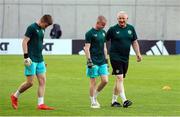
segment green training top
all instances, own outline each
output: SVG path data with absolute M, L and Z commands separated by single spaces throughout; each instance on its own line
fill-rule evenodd
M 111 27 L 110 28 L 107 32 L 107 39 L 108 41 L 111 40 L 110 54 L 108 55 L 110 55 L 110 59 L 113 60 L 117 61 L 128 62 L 129 58 L 130 47 L 133 41 L 134 41 L 138 38 L 137 37 L 134 27 L 132 25 L 128 24 L 127 25 L 125 28 L 122 28 L 118 25 L 120 24 L 117 24 Z
M 97 30 L 93 28 L 89 30 L 85 35 L 85 43 L 89 43 L 91 44 L 90 49 L 90 54 L 93 64 L 98 65 L 106 64 L 105 63 L 104 47 L 105 40 L 106 42 L 105 36 L 106 38 L 106 33 L 103 29 Z
M 28 43 L 28 54 L 32 61 L 35 62 L 42 62 L 43 60 L 42 52 L 43 46 L 43 42 L 44 34 L 45 30 L 40 27 L 37 23 L 34 23 L 29 26 L 28 27 L 26 31 L 25 36 L 30 38 L 29 42 Z

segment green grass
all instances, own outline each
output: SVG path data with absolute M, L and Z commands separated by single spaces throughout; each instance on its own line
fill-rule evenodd
M 6 116 L 4 115 L 15 116 L 30 116 L 34 115 L 39 116 L 103 116 L 141 116 L 173 116 L 177 115 L 180 116 L 180 56 L 143 56 L 144 60 L 140 63 L 136 63 L 135 56 L 130 56 L 130 62 L 128 74 L 125 81 L 126 96 L 135 103 L 129 108 L 114 108 L 110 107 L 112 92 L 113 87 L 115 78 L 111 74 L 109 77 L 109 82 L 108 84 L 98 97 L 98 99 L 101 105 L 101 109 L 90 109 L 89 90 L 88 92 L 89 85 L 89 80 L 85 74 L 85 67 L 86 61 L 84 56 L 45 56 L 45 60 L 48 65 L 47 68 L 47 82 L 45 99 L 45 103 L 56 108 L 56 110 L 52 111 L 40 111 L 36 109 L 37 101 L 37 78 L 33 87 L 21 95 L 19 99 L 19 110 L 13 110 L 11 106 L 10 99 L 10 94 L 15 91 L 18 87 L 25 79 L 23 72 L 23 61 L 22 56 L 2 56 L 1 54 L 0 59 L 0 116 Z M 168 85 L 172 88 L 170 91 L 166 91 L 162 90 L 163 85 Z M 110 73 L 112 70 L 110 68 Z

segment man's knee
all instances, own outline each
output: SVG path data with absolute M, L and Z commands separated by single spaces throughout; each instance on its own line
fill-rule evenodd
M 108 82 L 108 79 L 104 79 L 101 81 L 105 84 L 109 83 Z
M 124 78 L 123 79 L 123 74 L 119 75 L 116 75 L 117 79 L 117 81 L 122 82 L 123 82 Z
M 39 85 L 45 85 L 46 81 L 45 79 L 41 79 L 39 82 Z
M 107 77 L 103 77 L 101 81 L 103 84 L 107 84 L 108 82 L 108 77 L 106 76 Z

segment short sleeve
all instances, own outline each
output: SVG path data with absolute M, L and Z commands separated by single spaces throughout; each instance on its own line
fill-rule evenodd
M 91 43 L 91 36 L 90 32 L 87 32 L 85 35 L 85 43 Z
M 104 41 L 105 42 L 107 42 L 106 37 L 107 34 L 105 30 L 103 30 L 103 34 L 105 38 Z
M 31 26 L 29 26 L 26 31 L 25 34 L 25 36 L 31 38 L 33 34 L 33 27 Z
M 106 35 L 106 41 L 109 41 L 112 37 L 112 28 L 109 28 Z
M 133 33 L 133 37 L 132 41 L 138 40 L 137 39 L 137 35 L 135 30 L 133 26 L 132 29 Z

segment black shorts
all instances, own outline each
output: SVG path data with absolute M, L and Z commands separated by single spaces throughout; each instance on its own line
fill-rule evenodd
M 112 75 L 118 75 L 123 74 L 124 79 L 125 78 L 128 68 L 128 63 L 129 65 L 128 61 L 126 64 L 126 62 L 118 61 L 110 60 L 113 71 L 112 70 Z

